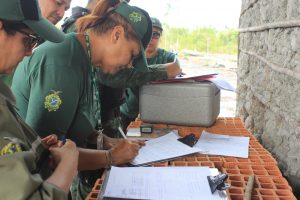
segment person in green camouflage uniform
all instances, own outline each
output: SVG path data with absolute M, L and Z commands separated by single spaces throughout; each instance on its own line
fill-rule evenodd
M 118 127 L 121 126 L 120 121 L 120 113 L 119 106 L 124 102 L 125 98 L 124 94 L 123 89 L 112 88 L 103 84 L 99 83 L 99 88 L 100 92 L 102 109 L 101 112 L 101 119 L 103 131 L 107 136 L 115 138 L 122 138 L 122 136 L 119 132 Z M 90 13 L 90 12 L 96 4 L 96 0 L 89 0 L 86 8 L 80 7 L 79 6 L 72 8 L 72 12 L 71 16 L 65 19 L 62 25 L 62 31 L 66 33 L 76 32 L 75 23 L 77 19 L 86 15 Z
M 41 11 L 41 15 L 47 19 L 52 23 L 55 25 L 63 18 L 65 11 L 69 9 L 71 1 L 72 0 L 59 1 L 39 0 L 38 0 Z M 2 80 L 6 85 L 11 86 L 12 81 L 14 73 L 14 71 L 9 74 L 0 74 L 0 80 Z
M 120 3 L 116 0 L 100 0 L 90 15 L 82 18 L 78 22 L 79 33 L 68 33 L 63 44 L 56 45 L 46 42 L 36 49 L 33 55 L 23 60 L 16 71 L 13 81 L 12 88 L 17 98 L 17 105 L 19 109 L 19 114 L 41 135 L 46 135 L 52 132 L 57 132 L 58 136 L 70 138 L 74 140 L 78 146 L 86 148 L 79 152 L 85 159 L 84 163 L 87 167 L 79 171 L 80 184 L 75 184 L 76 190 L 73 199 L 84 199 L 91 190 L 96 179 L 100 177 L 100 172 L 91 173 L 85 170 L 95 170 L 112 165 L 124 164 L 131 161 L 138 153 L 139 147 L 140 149 L 144 142 L 119 139 L 107 138 L 101 131 L 103 106 L 101 102 L 102 97 L 98 90 L 97 73 L 100 69 L 107 73 L 113 73 L 123 68 L 130 68 L 134 60 L 138 69 L 148 71 L 144 50 L 151 38 L 152 30 L 152 22 L 146 11 L 128 5 L 124 2 Z M 104 19 L 100 24 L 94 22 Z M 110 149 L 108 152 L 99 149 Z M 107 13 L 108 9 L 113 12 Z M 107 47 L 111 51 L 106 51 Z M 112 144 L 107 145 L 107 141 Z
M 120 107 L 125 101 L 125 88 L 132 87 L 136 87 L 147 83 L 151 81 L 168 79 L 170 77 L 178 75 L 177 73 L 180 73 L 180 69 L 179 66 L 173 65 L 168 66 L 162 65 L 153 65 L 149 67 L 149 72 L 141 72 L 134 69 L 125 69 L 113 75 L 106 74 L 99 71 L 99 78 L 101 82 L 99 85 L 101 99 L 102 111 L 101 109 L 102 125 L 103 131 L 107 136 L 112 137 L 118 138 L 122 137 L 119 132 L 118 127 L 122 127 L 125 132 L 129 123 L 121 120 L 125 117 L 121 118 Z M 75 23 L 77 19 L 90 13 L 90 9 L 91 11 L 95 5 L 96 0 L 89 0 L 86 8 L 78 7 L 72 8 L 72 15 L 68 18 L 65 19 L 62 25 L 62 31 L 66 33 L 76 32 Z M 156 62 L 150 62 L 154 64 Z M 175 72 L 175 75 L 171 74 Z M 168 63 L 166 62 L 160 62 L 163 63 Z
M 179 70 L 181 69 L 176 66 L 171 66 L 160 65 L 158 66 L 150 66 L 148 72 L 141 72 L 134 69 L 124 69 L 113 75 L 109 75 L 101 72 L 98 73 L 100 82 L 99 85 L 99 89 L 101 105 L 101 120 L 103 131 L 107 136 L 117 138 L 122 137 L 118 130 L 118 127 L 122 127 L 120 113 L 120 105 L 125 101 L 124 89 L 127 87 L 131 87 L 144 84 L 150 81 L 166 79 L 169 77 L 176 76 Z M 72 199 L 80 199 L 81 196 L 87 196 L 91 190 L 91 187 L 96 180 L 101 175 L 101 170 L 80 172 L 80 178 L 78 176 L 72 185 L 71 189 Z M 68 18 L 65 19 L 62 25 L 62 31 L 66 33 L 76 32 L 75 23 L 79 18 L 89 14 L 95 5 L 96 0 L 89 0 L 86 8 L 78 7 L 72 8 L 72 15 Z M 91 186 L 82 183 L 81 179 L 85 179 Z
M 78 151 L 74 142 L 67 140 L 63 145 L 54 134 L 42 139 L 24 122 L 16 112 L 15 98 L 12 93 L 9 87 L 0 80 L 0 172 L 1 176 L 0 183 L 0 191 L 1 199 L 26 199 L 31 200 L 48 199 L 67 199 L 69 188 L 75 175 L 77 175 Z M 0 0 L 0 74 L 7 74 L 14 70 L 17 65 L 24 57 L 32 55 L 32 49 L 37 45 L 40 36 L 44 39 L 59 43 L 64 40 L 64 34 L 56 29 L 52 24 L 40 16 L 39 4 L 34 0 L 28 0 L 24 1 L 18 0 Z
M 161 22 L 156 18 L 152 17 L 153 31 L 152 38 L 146 50 L 146 52 L 147 60 L 148 64 L 153 66 L 158 64 L 175 63 L 179 64 L 177 59 L 176 54 L 172 53 L 160 48 L 158 48 L 160 40 L 163 30 Z M 122 121 L 124 126 L 127 127 L 129 123 L 135 119 L 138 116 L 139 112 L 139 86 L 144 84 L 140 83 L 138 87 L 130 86 L 131 87 L 126 89 L 126 98 L 125 103 L 121 105 L 120 109 L 121 111 Z

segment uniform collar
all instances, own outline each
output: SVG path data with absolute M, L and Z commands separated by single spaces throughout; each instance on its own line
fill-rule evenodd
M 8 101 L 14 105 L 15 105 L 16 101 L 14 96 L 12 92 L 8 86 L 1 80 L 0 81 L 0 94 L 2 94 Z

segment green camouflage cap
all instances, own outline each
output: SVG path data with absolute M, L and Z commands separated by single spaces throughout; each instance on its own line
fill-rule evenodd
M 158 28 L 162 31 L 163 31 L 162 25 L 160 21 L 159 20 L 159 19 L 152 17 L 151 16 L 152 26 Z
M 126 2 L 122 2 L 115 8 L 115 12 L 119 14 L 125 18 L 131 25 L 137 34 L 140 40 L 141 44 L 141 56 L 140 56 L 134 60 L 133 66 L 138 70 L 143 71 L 149 71 L 146 57 L 145 52 L 144 52 L 147 47 L 147 46 L 151 39 L 152 33 L 152 23 L 150 17 L 147 12 L 140 8 L 133 6 L 128 5 Z
M 37 0 L 0 0 L 0 19 L 16 22 L 21 22 L 27 25 L 31 30 L 44 39 L 53 42 L 62 42 L 64 39 L 64 34 L 60 31 L 50 22 L 46 19 L 41 16 L 39 5 Z

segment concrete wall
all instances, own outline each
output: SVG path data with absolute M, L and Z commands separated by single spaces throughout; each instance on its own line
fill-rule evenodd
M 277 160 L 281 169 L 291 182 L 296 189 L 300 192 L 300 0 L 242 0 L 242 8 L 240 20 L 239 49 L 238 74 L 238 82 L 237 113 L 245 122 L 247 128 L 253 131 L 263 144 L 273 155 Z

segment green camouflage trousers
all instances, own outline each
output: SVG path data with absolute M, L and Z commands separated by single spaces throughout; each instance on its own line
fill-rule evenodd
M 70 189 L 71 194 L 72 198 L 72 200 L 85 200 L 86 198 L 92 190 L 92 187 L 87 186 L 82 184 L 82 182 L 81 184 L 78 176 L 76 176 L 75 179 L 74 179 Z
M 98 169 L 100 170 L 81 171 L 78 174 L 75 179 L 74 179 L 70 189 L 71 192 L 72 200 L 84 200 L 89 194 L 94 186 L 97 179 L 100 178 L 105 170 L 106 169 Z
M 102 121 L 102 123 L 103 133 L 108 136 L 112 138 L 122 138 L 122 136 L 119 131 L 118 128 L 118 127 L 122 127 L 121 123 L 121 119 L 120 116 L 115 116 L 117 117 L 112 117 L 109 119 L 104 120 L 106 121 Z

